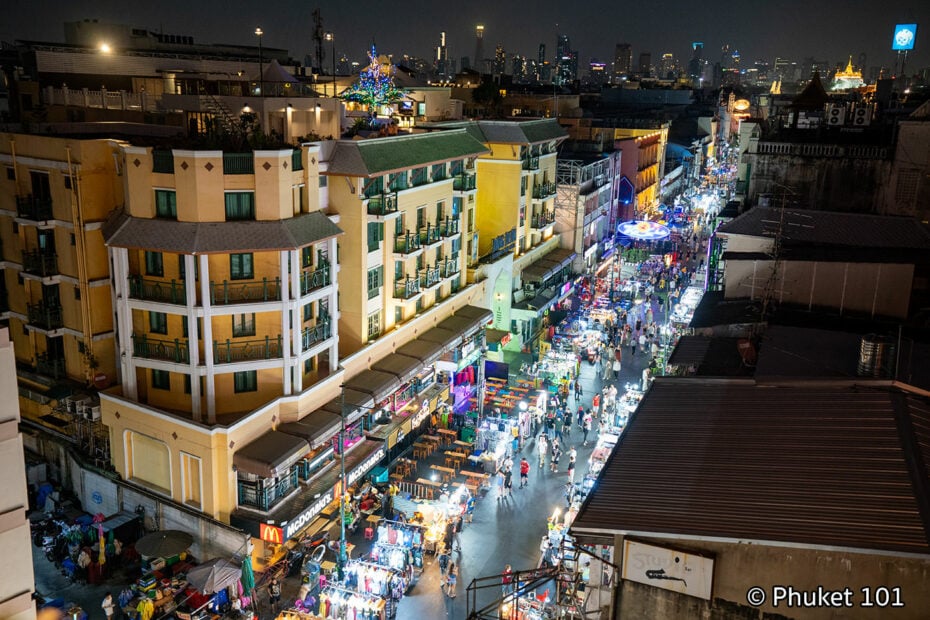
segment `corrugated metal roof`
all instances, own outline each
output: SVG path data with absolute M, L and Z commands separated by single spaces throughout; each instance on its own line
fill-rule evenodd
M 560 140 L 568 137 L 566 130 L 559 125 L 556 119 L 536 119 L 525 121 L 478 121 L 478 126 L 485 138 L 484 142 L 493 143 L 533 144 L 555 140 Z
M 682 336 L 669 358 L 668 363 L 672 365 L 698 366 L 702 363 L 711 343 L 711 338 L 703 336 Z
M 732 381 L 709 384 L 702 380 L 657 379 L 639 406 L 593 492 L 573 523 L 573 530 L 773 542 L 930 556 L 928 478 L 930 458 L 930 405 L 927 400 L 895 390 L 838 384 L 818 387 L 772 387 Z
M 463 129 L 444 132 L 426 133 L 355 141 L 341 140 L 336 143 L 330 163 L 326 173 L 333 174 L 368 177 L 381 175 L 391 172 L 475 156 L 489 152 L 484 145 Z
M 380 371 L 386 373 L 396 376 L 401 383 L 405 383 L 411 379 L 420 371 L 423 366 L 422 362 L 417 358 L 404 355 L 398 353 L 394 353 L 386 356 L 371 366 L 372 370 Z
M 397 348 L 396 352 L 411 357 L 419 359 L 424 366 L 431 364 L 440 358 L 443 352 L 443 348 L 438 343 L 415 339 Z
M 735 234 L 759 237 L 773 237 L 782 220 L 782 244 L 786 248 L 798 245 L 822 244 L 849 247 L 930 250 L 930 234 L 913 218 L 799 209 L 785 209 L 783 221 L 779 209 L 768 207 L 755 207 L 719 227 L 718 232 L 722 234 Z
M 253 251 L 294 250 L 344 233 L 324 214 L 318 211 L 283 220 L 263 221 L 202 222 L 181 222 L 172 220 L 137 218 L 122 213 L 110 218 L 103 229 L 106 244 L 110 246 L 189 254 L 200 254 Z

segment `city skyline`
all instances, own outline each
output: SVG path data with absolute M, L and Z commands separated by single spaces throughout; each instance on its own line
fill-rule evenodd
M 568 34 L 583 68 L 593 57 L 610 64 L 616 43 L 631 43 L 636 59 L 640 53 L 651 53 L 653 60 L 670 51 L 680 60 L 689 58 L 692 40 L 705 43 L 705 59 L 716 61 L 723 44 L 741 52 L 745 67 L 760 59 L 771 63 L 777 55 L 799 61 L 808 56 L 834 63 L 865 52 L 868 66 L 892 66 L 896 56 L 890 49 L 894 23 L 913 22 L 924 25 L 918 32 L 916 48 L 908 55 L 908 67 L 915 70 L 930 65 L 930 54 L 924 40 L 930 27 L 930 6 L 894 1 L 877 17 L 864 0 L 810 5 L 792 1 L 775 6 L 762 4 L 750 11 L 734 15 L 731 5 L 720 2 L 704 3 L 699 11 L 683 0 L 673 0 L 660 17 L 644 6 L 628 7 L 616 20 L 604 19 L 604 12 L 615 9 L 604 2 L 594 2 L 565 11 L 553 2 L 543 2 L 531 14 L 517 14 L 489 1 L 474 3 L 471 10 L 450 17 L 439 7 L 423 7 L 413 16 L 397 17 L 389 7 L 375 7 L 362 20 L 351 7 L 327 0 L 275 14 L 266 13 L 254 5 L 234 4 L 218 18 L 211 5 L 194 5 L 168 0 L 156 6 L 135 6 L 131 15 L 118 3 L 108 0 L 90 5 L 46 0 L 35 5 L 16 1 L 7 12 L 0 39 L 10 41 L 17 39 L 63 42 L 63 22 L 91 18 L 170 33 L 193 36 L 198 43 L 258 44 L 252 33 L 258 25 L 264 30 L 263 45 L 287 49 L 292 57 L 301 60 L 312 51 L 312 9 L 320 7 L 324 30 L 335 32 L 337 53 L 358 60 L 373 41 L 383 53 L 432 59 L 441 32 L 447 32 L 448 57 L 456 61 L 475 52 L 475 24 L 484 24 L 486 56 L 501 44 L 508 55 L 518 54 L 533 58 L 540 42 L 554 53 L 558 34 Z

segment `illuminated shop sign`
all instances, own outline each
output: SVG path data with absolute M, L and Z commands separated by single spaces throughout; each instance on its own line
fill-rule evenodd
M 347 477 L 347 485 L 351 485 L 378 463 L 386 454 L 385 446 L 382 446 L 371 455 L 351 472 Z
M 312 504 L 306 508 L 296 517 L 285 525 L 283 529 L 285 540 L 292 538 L 297 533 L 322 511 L 328 505 L 333 501 L 333 490 L 331 489 L 322 495 Z
M 915 22 L 910 24 L 899 24 L 895 26 L 893 39 L 892 50 L 899 51 L 908 51 L 914 49 L 917 27 Z

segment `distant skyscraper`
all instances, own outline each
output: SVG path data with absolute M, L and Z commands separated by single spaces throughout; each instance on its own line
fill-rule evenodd
M 676 63 L 673 53 L 664 53 L 661 58 L 658 68 L 658 77 L 661 79 L 675 79 L 677 70 Z
M 495 49 L 495 54 L 493 66 L 493 73 L 497 75 L 503 75 L 506 71 L 506 54 L 503 46 L 499 44 Z
M 476 27 L 476 42 L 475 53 L 473 59 L 473 68 L 483 73 L 483 62 L 485 58 L 483 45 L 484 31 L 484 25 L 478 24 Z
M 540 43 L 538 48 L 537 63 L 539 66 L 543 65 L 546 61 L 546 47 L 545 43 Z
M 627 43 L 618 43 L 615 49 L 614 72 L 615 77 L 629 76 L 632 72 L 633 65 L 632 50 L 632 46 Z
M 440 32 L 440 45 L 436 48 L 435 69 L 436 73 L 441 77 L 444 77 L 454 75 L 454 70 L 449 62 L 446 44 L 446 32 Z
M 703 50 L 704 46 L 703 42 L 692 42 L 692 56 L 688 65 L 688 71 L 689 75 L 693 81 L 698 81 L 702 79 L 704 70 Z
M 647 52 L 642 52 L 639 57 L 638 69 L 638 73 L 643 77 L 651 77 L 651 53 Z
M 571 49 L 570 41 L 568 35 L 559 35 L 557 40 L 556 55 L 556 83 L 560 85 L 573 82 L 577 76 L 577 53 Z

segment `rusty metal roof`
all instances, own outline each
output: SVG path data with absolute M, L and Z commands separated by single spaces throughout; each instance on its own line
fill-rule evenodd
M 778 387 L 733 380 L 659 379 L 645 396 L 571 529 L 580 535 L 611 533 L 749 542 L 930 556 L 930 400 L 890 387 L 870 387 L 848 381 Z

